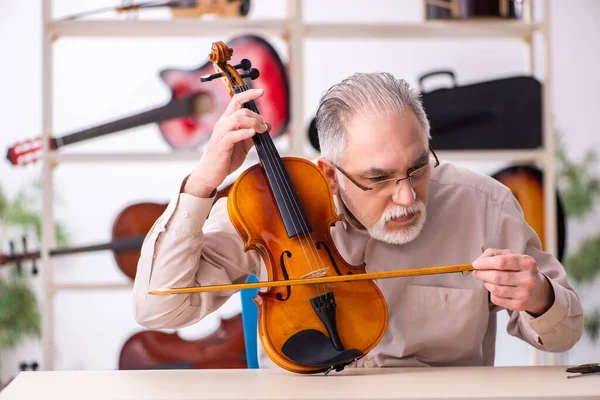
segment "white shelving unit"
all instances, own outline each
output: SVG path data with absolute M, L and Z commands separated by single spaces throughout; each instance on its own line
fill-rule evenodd
M 42 212 L 41 275 L 43 282 L 42 340 L 43 344 L 42 370 L 54 370 L 54 295 L 60 290 L 130 290 L 133 285 L 126 283 L 97 282 L 81 283 L 58 283 L 54 281 L 54 266 L 48 250 L 55 246 L 53 202 L 54 198 L 53 168 L 61 163 L 125 163 L 148 162 L 189 162 L 199 159 L 199 152 L 145 153 L 90 153 L 62 154 L 49 149 L 48 144 L 53 132 L 53 85 L 53 42 L 60 37 L 126 37 L 231 35 L 250 32 L 260 35 L 283 35 L 288 42 L 291 110 L 289 150 L 281 155 L 305 156 L 306 128 L 304 121 L 303 39 L 310 38 L 435 39 L 462 39 L 509 38 L 523 41 L 529 48 L 526 66 L 529 75 L 535 71 L 533 35 L 541 32 L 545 67 L 543 99 L 543 148 L 531 150 L 439 151 L 438 155 L 443 159 L 469 161 L 478 160 L 516 162 L 538 161 L 544 169 L 544 205 L 546 249 L 556 255 L 557 249 L 555 178 L 553 167 L 554 143 L 553 133 L 551 65 L 549 27 L 550 8 L 547 0 L 534 0 L 542 3 L 543 23 L 533 21 L 532 0 L 525 0 L 525 15 L 522 21 L 475 20 L 471 21 L 427 21 L 420 23 L 388 23 L 378 24 L 344 23 L 306 23 L 303 18 L 303 0 L 287 0 L 287 17 L 275 20 L 235 19 L 198 20 L 191 19 L 102 21 L 56 21 L 51 18 L 52 0 L 43 0 L 43 112 L 42 157 L 43 207 Z M 532 364 L 537 364 L 538 352 L 533 348 Z

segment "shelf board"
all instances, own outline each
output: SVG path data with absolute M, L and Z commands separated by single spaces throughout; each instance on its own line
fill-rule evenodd
M 410 23 L 382 23 L 376 24 L 356 23 L 352 24 L 344 23 L 337 24 L 327 23 L 313 23 L 305 24 L 305 36 L 313 38 L 381 38 L 446 39 L 471 39 L 508 38 L 528 38 L 536 31 L 542 28 L 542 24 L 519 21 L 473 20 L 471 21 L 430 21 Z
M 543 24 L 520 21 L 474 20 L 470 21 L 432 21 L 405 23 L 303 23 L 303 36 L 310 38 L 391 38 L 451 39 L 462 38 L 466 39 L 501 38 L 528 38 L 536 31 L 542 29 Z M 48 32 L 60 36 L 131 36 L 146 37 L 169 36 L 218 36 L 252 32 L 257 34 L 278 35 L 287 32 L 292 21 L 284 19 L 252 19 L 222 18 L 213 20 L 195 19 L 148 20 L 114 20 L 68 21 L 56 20 L 49 23 L 47 27 Z
M 546 158 L 546 153 L 544 149 L 514 149 L 509 150 L 436 150 L 436 153 L 440 159 L 452 161 L 500 161 L 513 162 L 536 161 L 544 161 Z
M 93 289 L 100 290 L 122 290 L 124 289 L 131 290 L 133 286 L 132 282 L 123 283 L 119 282 L 54 282 L 52 285 L 53 292 L 55 293 L 61 290 L 89 290 Z
M 158 37 L 167 36 L 227 36 L 237 33 L 247 33 L 249 32 L 267 34 L 280 34 L 287 30 L 288 22 L 282 19 L 253 20 L 253 19 L 222 18 L 213 20 L 195 19 L 149 20 L 139 20 L 127 21 L 123 20 L 63 21 L 59 20 L 51 22 L 47 25 L 47 31 L 58 36 L 118 36 Z
M 201 152 L 187 151 L 181 151 L 177 152 L 162 152 L 158 153 L 146 152 L 92 153 L 75 153 L 65 154 L 54 152 L 48 155 L 50 161 L 57 164 L 66 163 L 120 163 L 153 162 L 192 162 L 200 160 Z
M 187 151 L 173 151 L 175 152 L 146 153 L 142 152 L 132 153 L 77 153 L 65 154 L 53 152 L 49 155 L 50 161 L 58 164 L 63 163 L 127 163 L 150 162 L 195 162 L 199 160 L 201 156 L 201 152 Z M 471 160 L 492 161 L 543 161 L 546 157 L 544 149 L 517 149 L 515 150 L 440 150 L 435 152 L 439 157 L 448 160 L 458 160 L 467 161 Z M 258 157 L 256 151 L 251 151 L 247 157 L 247 161 L 252 162 L 258 162 Z M 281 156 L 285 157 L 287 153 L 279 151 Z

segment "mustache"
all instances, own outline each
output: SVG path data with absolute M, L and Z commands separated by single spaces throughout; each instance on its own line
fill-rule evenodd
M 403 206 L 399 205 L 392 208 L 386 211 L 384 215 L 386 221 L 397 218 L 408 216 L 414 214 L 418 212 L 424 212 L 425 206 L 423 202 L 419 200 L 412 205 L 408 207 Z

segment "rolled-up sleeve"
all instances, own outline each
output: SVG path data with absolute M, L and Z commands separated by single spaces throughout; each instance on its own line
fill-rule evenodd
M 142 326 L 153 329 L 168 328 L 178 328 L 193 324 L 217 309 L 225 303 L 234 291 L 177 294 L 165 295 L 153 295 L 148 293 L 151 289 L 217 285 L 245 282 L 250 274 L 257 274 L 260 267 L 260 256 L 255 252 L 245 252 L 243 242 L 230 221 L 227 210 L 227 199 L 201 198 L 179 192 L 171 201 L 164 212 L 157 220 L 148 233 L 142 246 L 133 289 L 133 311 L 136 321 Z
M 529 255 L 535 259 L 539 270 L 550 282 L 554 295 L 554 301 L 550 308 L 542 315 L 534 317 L 525 311 L 509 311 L 510 317 L 507 327 L 507 332 L 511 335 L 521 338 L 536 348 L 550 352 L 563 352 L 574 346 L 583 334 L 584 318 L 581 301 L 568 281 L 565 269 L 558 259 L 551 254 L 543 251 L 541 242 L 537 234 L 525 221 L 521 207 L 514 196 L 509 192 L 503 203 L 493 247 L 509 249 L 516 253 Z

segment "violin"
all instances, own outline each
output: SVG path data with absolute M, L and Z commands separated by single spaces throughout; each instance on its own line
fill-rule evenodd
M 310 276 L 347 276 L 365 272 L 365 265 L 350 265 L 338 254 L 329 232 L 330 226 L 340 219 L 334 210 L 332 193 L 325 175 L 313 162 L 295 157 L 281 158 L 268 132 L 255 134 L 253 138 L 260 162 L 246 170 L 238 177 L 229 192 L 227 206 L 230 219 L 245 243 L 246 249 L 258 251 L 262 256 L 270 280 L 284 281 Z M 258 293 L 255 301 L 258 306 L 260 339 L 267 354 L 277 365 L 292 372 L 311 373 L 342 369 L 364 355 L 377 345 L 385 333 L 388 319 L 387 304 L 378 287 L 370 279 L 339 285 L 312 285 L 272 287 L 267 291 Z M 201 79 L 204 83 L 222 77 L 231 96 L 249 89 L 242 78 L 228 62 L 233 52 L 224 42 L 215 42 L 209 56 L 217 72 Z M 243 105 L 258 114 L 254 100 Z M 257 69 L 251 68 L 245 75 L 258 74 Z
M 222 369 L 247 368 L 246 351 L 242 315 L 238 314 L 228 319 L 221 319 L 218 329 L 207 337 L 195 340 L 186 340 L 180 337 L 178 333 L 172 333 L 150 330 L 141 331 L 134 334 L 126 340 L 120 351 L 118 367 L 120 370 L 143 369 Z
M 330 228 L 341 219 L 335 211 L 332 192 L 324 173 L 313 162 L 297 157 L 280 157 L 268 131 L 252 136 L 260 162 L 244 171 L 233 184 L 228 196 L 227 207 L 230 220 L 245 244 L 245 250 L 258 251 L 264 262 L 268 275 L 268 282 L 179 288 L 162 288 L 148 291 L 155 295 L 265 287 L 266 291 L 258 293 L 254 300 L 258 307 L 259 336 L 265 352 L 275 364 L 292 372 L 305 374 L 343 370 L 345 366 L 363 357 L 379 343 L 387 329 L 388 313 L 386 300 L 373 279 L 429 273 L 466 272 L 473 269 L 472 265 L 464 265 L 370 273 L 365 272 L 366 263 L 351 265 L 342 258 L 335 246 L 330 234 Z M 250 74 L 259 75 L 253 68 L 241 75 L 228 63 L 234 51 L 220 41 L 213 43 L 209 57 L 217 72 L 200 78 L 204 83 L 221 77 L 231 96 L 249 89 L 242 79 Z M 258 110 L 253 100 L 243 106 L 258 114 Z
M 140 252 L 144 239 L 157 219 L 163 214 L 167 207 L 167 203 L 139 202 L 126 207 L 116 217 L 112 227 L 112 241 L 105 243 L 74 247 L 66 247 L 50 249 L 49 256 L 58 256 L 81 253 L 108 250 L 112 251 L 117 265 L 121 272 L 131 279 L 135 279 Z M 20 271 L 22 261 L 32 260 L 32 273 L 37 275 L 38 271 L 36 260 L 40 258 L 40 251 L 27 252 L 27 240 L 23 237 L 23 253 L 14 252 L 14 243 L 10 241 L 10 254 L 0 254 L 0 266 L 16 263 Z M 226 197 L 232 185 L 227 185 L 217 191 L 215 201 L 222 197 Z

